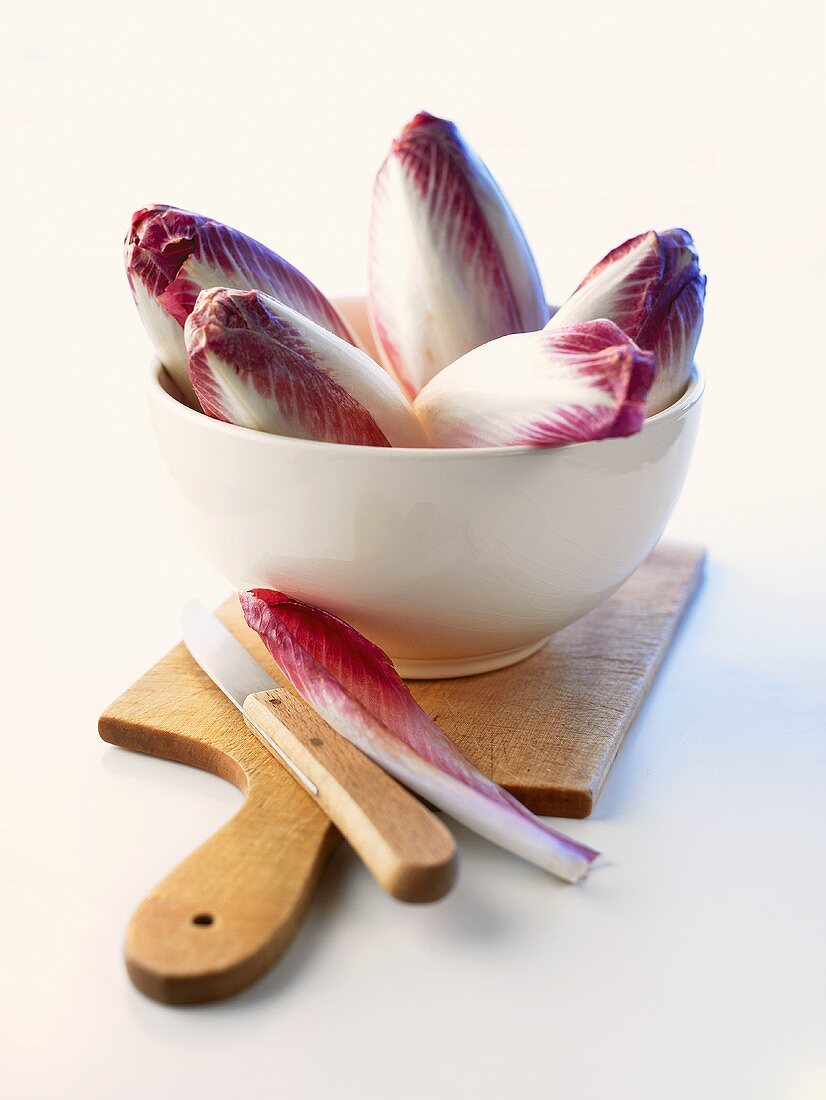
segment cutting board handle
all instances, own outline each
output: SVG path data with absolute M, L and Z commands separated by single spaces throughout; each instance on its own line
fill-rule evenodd
M 330 851 L 339 840 L 335 831 L 330 829 L 321 845 L 311 803 L 302 817 L 286 805 L 264 768 L 252 777 L 243 806 L 231 820 L 164 879 L 141 904 L 130 922 L 126 942 L 126 967 L 134 985 L 153 999 L 170 1004 L 198 1003 L 227 997 L 250 985 L 277 961 L 294 936 Z

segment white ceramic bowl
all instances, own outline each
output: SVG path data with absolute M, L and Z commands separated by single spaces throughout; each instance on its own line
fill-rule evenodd
M 221 423 L 192 410 L 172 396 L 165 373 L 155 359 L 147 383 L 153 423 L 186 529 L 203 557 L 236 588 L 273 587 L 339 615 L 383 648 L 403 675 L 415 678 L 460 676 L 503 667 L 530 655 L 552 634 L 592 610 L 632 573 L 654 547 L 679 496 L 695 441 L 704 385 L 696 367 L 683 398 L 647 421 L 637 436 L 542 449 L 528 447 L 424 450 L 345 446 L 279 437 Z

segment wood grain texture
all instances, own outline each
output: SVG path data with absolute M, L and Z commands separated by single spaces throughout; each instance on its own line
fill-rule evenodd
M 244 703 L 244 712 L 256 733 L 278 746 L 316 788 L 315 800 L 345 837 L 386 892 L 400 900 L 418 903 L 436 901 L 447 893 L 455 881 L 457 859 L 455 840 L 445 825 L 420 800 L 342 736 L 336 733 L 326 721 L 293 693 L 281 688 L 252 695 Z
M 126 966 L 133 983 L 146 994 L 165 1003 L 184 1004 L 215 1000 L 238 992 L 264 974 L 288 947 L 308 906 L 327 858 L 340 838 L 328 818 L 247 727 L 242 716 L 194 662 L 183 645 L 178 645 L 104 712 L 99 721 L 100 737 L 113 744 L 203 768 L 230 780 L 246 794 L 240 812 L 154 889 L 134 914 L 126 938 Z M 257 659 L 269 661 L 269 655 L 251 630 L 236 626 Z
M 703 548 L 668 543 L 662 544 L 607 602 L 551 639 L 537 654 L 511 668 L 458 680 L 410 682 L 409 688 L 419 702 L 480 769 L 539 814 L 581 818 L 590 814 L 625 735 L 653 681 L 685 611 L 701 583 L 705 554 Z
M 246 792 L 246 802 L 237 816 L 161 883 L 137 911 L 127 939 L 127 964 L 134 983 L 151 996 L 174 1003 L 208 1000 L 238 991 L 260 976 L 288 945 L 311 898 L 325 860 L 339 835 L 309 796 L 248 730 L 241 716 L 179 645 L 112 705 L 100 719 L 100 736 L 113 744 L 192 764 L 227 778 Z M 555 637 L 538 653 L 514 667 L 460 680 L 411 682 L 410 689 L 419 702 L 481 769 L 537 813 L 582 818 L 591 812 L 611 765 L 667 651 L 677 627 L 701 581 L 705 551 L 696 547 L 662 544 L 609 601 Z M 220 618 L 266 669 L 276 671 L 260 639 L 245 626 L 238 602 L 233 597 L 219 611 Z M 210 926 L 191 923 L 201 913 L 215 917 Z

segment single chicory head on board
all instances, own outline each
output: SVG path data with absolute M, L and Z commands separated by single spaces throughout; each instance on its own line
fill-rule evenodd
M 599 853 L 553 830 L 477 769 L 415 701 L 383 651 L 337 617 L 270 589 L 255 589 L 239 596 L 246 621 L 258 634 L 293 687 L 339 734 L 348 739 L 399 781 L 477 833 L 567 881 L 576 883 L 586 875 Z

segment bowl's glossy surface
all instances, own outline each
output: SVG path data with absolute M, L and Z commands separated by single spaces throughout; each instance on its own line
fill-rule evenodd
M 527 448 L 424 450 L 352 447 L 279 437 L 220 423 L 184 406 L 170 394 L 161 365 L 154 361 L 147 386 L 154 426 L 185 524 L 198 550 L 235 588 L 274 587 L 341 616 L 388 652 L 403 675 L 421 678 L 465 675 L 505 666 L 530 654 L 551 634 L 588 612 L 620 585 L 654 547 L 679 496 L 695 440 L 704 386 L 696 369 L 684 396 L 673 406 L 648 420 L 638 436 L 545 449 Z

